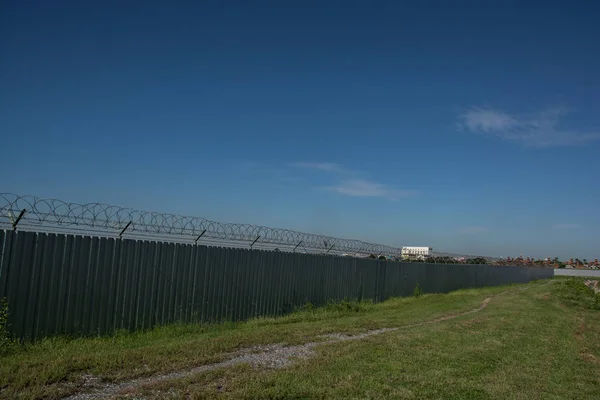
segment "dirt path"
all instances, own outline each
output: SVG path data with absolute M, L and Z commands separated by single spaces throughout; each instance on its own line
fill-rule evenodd
M 336 333 L 320 336 L 326 340 L 319 342 L 311 342 L 294 346 L 285 346 L 281 344 L 271 344 L 244 349 L 228 355 L 230 357 L 226 361 L 205 365 L 190 369 L 117 383 L 103 383 L 96 377 L 90 375 L 84 376 L 84 383 L 80 386 L 81 392 L 77 394 L 64 398 L 64 400 L 74 400 L 105 399 L 124 392 L 129 392 L 144 386 L 171 380 L 186 378 L 196 374 L 221 368 L 229 367 L 241 364 L 248 364 L 254 367 L 271 368 L 281 368 L 291 365 L 295 359 L 305 359 L 315 355 L 314 347 L 338 342 L 358 340 L 388 332 L 438 323 L 444 321 L 453 319 L 484 310 L 493 298 L 510 292 L 507 290 L 492 297 L 486 298 L 478 308 L 468 311 L 410 325 L 372 330 L 363 333 L 352 335 L 341 333 Z M 519 290 L 527 290 L 527 286 Z

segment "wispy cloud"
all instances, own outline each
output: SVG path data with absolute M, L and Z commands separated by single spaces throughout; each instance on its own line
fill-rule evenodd
M 564 108 L 551 109 L 530 114 L 516 115 L 489 108 L 473 107 L 459 115 L 459 128 L 468 130 L 475 133 L 490 134 L 505 140 L 521 144 L 526 147 L 542 148 L 558 146 L 576 146 L 600 139 L 600 131 L 581 131 L 562 127 L 559 123 L 566 113 Z
M 469 227 L 465 227 L 459 231 L 461 232 L 459 233 L 466 234 L 476 234 L 485 232 L 489 230 L 488 228 L 479 226 L 467 226 Z
M 289 165 L 294 167 L 322 171 L 339 175 L 345 178 L 330 186 L 320 187 L 323 189 L 336 192 L 347 196 L 356 197 L 374 197 L 392 200 L 416 196 L 419 192 L 412 190 L 400 190 L 385 184 L 364 179 L 365 174 L 359 171 L 350 169 L 343 165 L 329 162 L 297 162 Z
M 413 190 L 399 190 L 387 185 L 360 179 L 350 179 L 348 180 L 344 180 L 333 186 L 326 187 L 326 189 L 345 195 L 355 197 L 377 197 L 392 200 L 417 196 L 419 193 Z
M 297 162 L 292 164 L 292 166 L 301 168 L 312 169 L 323 171 L 332 172 L 343 172 L 347 171 L 341 164 L 325 162 Z
M 562 224 L 557 224 L 552 226 L 553 229 L 576 229 L 581 227 L 581 225 L 579 224 L 568 223 L 564 223 Z

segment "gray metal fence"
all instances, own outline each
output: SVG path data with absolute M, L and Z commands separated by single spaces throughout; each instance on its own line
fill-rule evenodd
M 563 268 L 559 269 L 554 269 L 554 276 L 568 276 L 585 277 L 600 278 L 600 270 L 580 269 L 570 269 Z
M 404 263 L 323 255 L 213 247 L 189 244 L 28 232 L 0 231 L 0 296 L 8 299 L 10 329 L 17 337 L 31 339 L 57 334 L 84 335 L 108 334 L 118 329 L 136 330 L 176 322 L 211 322 L 244 320 L 251 317 L 280 315 L 308 302 L 318 305 L 342 299 L 381 301 L 389 297 L 411 295 L 417 281 L 424 292 L 446 292 L 462 288 L 526 282 L 536 279 L 553 277 L 553 269 L 474 265 Z

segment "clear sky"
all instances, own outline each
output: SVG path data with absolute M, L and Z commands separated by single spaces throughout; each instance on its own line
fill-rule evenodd
M 453 1 L 249 1 L 145 2 L 28 1 L 0 1 L 0 191 L 81 202 L 103 202 L 137 208 L 199 216 L 222 221 L 253 223 L 394 245 L 428 245 L 440 250 L 498 256 L 600 257 L 600 6 L 591 1 Z

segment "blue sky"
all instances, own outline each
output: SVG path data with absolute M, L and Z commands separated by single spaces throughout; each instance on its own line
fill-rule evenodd
M 241 2 L 215 1 L 179 3 L 146 1 L 124 7 L 123 2 L 35 2 L 7 0 L 0 4 L 0 136 L 2 146 L 0 191 L 83 202 L 103 202 L 150 210 L 194 215 L 222 221 L 255 223 L 394 245 L 430 245 L 439 250 L 499 256 L 529 255 L 591 258 L 600 256 L 600 51 L 600 6 L 587 2 L 537 2 L 263 1 Z

